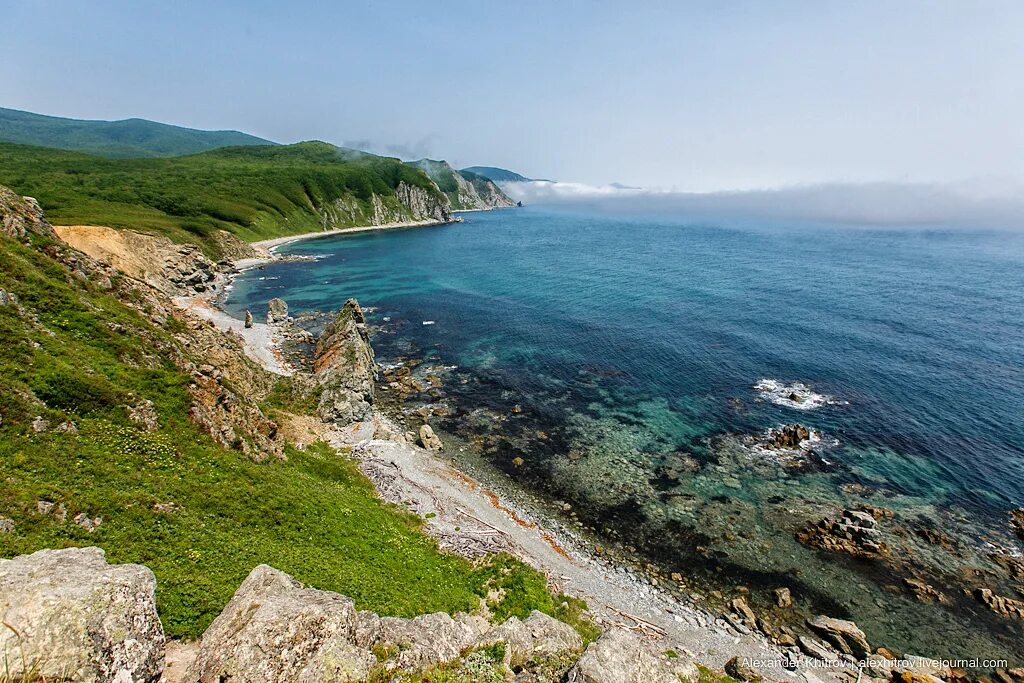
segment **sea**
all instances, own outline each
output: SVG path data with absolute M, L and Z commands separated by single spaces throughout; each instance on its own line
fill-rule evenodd
M 293 316 L 334 311 L 354 296 L 366 310 L 381 368 L 406 365 L 431 388 L 398 410 L 427 407 L 433 427 L 469 446 L 473 455 L 512 485 L 572 509 L 566 518 L 618 553 L 688 577 L 687 588 L 710 602 L 745 586 L 757 611 L 794 620 L 773 604 L 772 589 L 791 587 L 799 615 L 823 613 L 855 620 L 873 643 L 901 652 L 948 658 L 997 657 L 1024 664 L 1024 621 L 997 614 L 973 597 L 978 586 L 1024 600 L 1023 541 L 1010 529 L 1008 511 L 1024 505 L 1024 234 L 966 226 L 864 226 L 609 213 L 582 207 L 535 207 L 462 214 L 462 223 L 305 240 L 283 250 L 311 260 L 273 263 L 239 275 L 223 304 L 230 314 L 264 316 L 269 298 L 284 297 Z M 885 543 L 884 558 L 865 558 L 824 550 L 796 539 L 802 530 L 839 517 L 844 509 L 872 510 Z M 772 445 L 779 429 L 794 423 L 808 428 L 808 437 L 796 449 Z M 931 587 L 937 596 L 912 587 L 908 577 Z

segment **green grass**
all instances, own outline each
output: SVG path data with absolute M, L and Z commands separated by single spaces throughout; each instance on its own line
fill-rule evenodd
M 220 448 L 188 420 L 190 378 L 169 362 L 174 322 L 161 329 L 108 294 L 70 276 L 69 271 L 37 250 L 0 236 L 0 288 L 15 294 L 30 315 L 19 314 L 12 305 L 0 306 L 0 493 L 0 514 L 16 521 L 15 533 L 0 535 L 0 555 L 9 557 L 46 548 L 95 545 L 105 549 L 111 563 L 142 562 L 156 573 L 158 610 L 170 636 L 192 638 L 200 635 L 255 565 L 267 563 L 315 587 L 352 596 L 359 607 L 384 614 L 408 616 L 433 611 L 475 610 L 491 585 L 503 588 L 507 598 L 491 608 L 499 615 L 527 613 L 531 608 L 571 617 L 579 608 L 547 593 L 542 575 L 504 556 L 477 565 L 440 551 L 414 515 L 382 502 L 352 461 L 321 444 L 303 451 L 287 448 L 287 462 L 272 459 L 259 465 L 237 451 Z M 151 433 L 139 431 L 129 420 L 124 408 L 145 398 L 154 402 L 161 428 Z M 55 426 L 69 419 L 77 425 L 77 434 L 51 430 L 36 434 L 30 427 L 37 414 Z M 67 521 L 36 513 L 37 500 L 64 503 Z M 70 522 L 79 512 L 104 521 L 92 534 Z M 277 402 L 296 408 L 282 388 Z M 157 503 L 177 506 L 171 511 L 156 511 Z
M 0 143 L 0 183 L 23 195 L 36 197 L 54 224 L 91 224 L 134 229 L 167 236 L 176 241 L 200 243 L 211 255 L 217 256 L 211 233 L 220 228 L 249 241 L 322 229 L 320 211 L 342 199 L 345 210 L 336 213 L 332 227 L 367 224 L 372 213 L 370 198 L 376 193 L 391 209 L 408 214 L 393 195 L 400 182 L 438 192 L 424 173 L 395 159 L 360 154 L 315 141 L 285 146 L 250 146 L 225 148 L 185 157 L 150 159 L 107 159 L 74 152 L 4 143 Z

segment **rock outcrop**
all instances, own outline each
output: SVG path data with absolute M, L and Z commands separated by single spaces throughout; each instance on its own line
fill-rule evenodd
M 41 208 L 36 200 L 30 197 L 21 197 L 8 188 L 0 186 L 0 223 L 4 234 L 17 239 L 23 239 L 32 234 L 47 237 L 55 237 L 53 229 L 44 216 Z
M 235 593 L 232 599 L 203 635 L 196 658 L 186 673 L 186 680 L 213 683 L 229 680 L 238 683 L 255 683 L 335 681 L 354 681 L 366 678 L 375 660 L 370 652 L 355 645 L 357 613 L 352 601 L 342 595 L 305 588 L 288 575 L 262 564 L 253 570 Z
M 155 606 L 155 577 L 148 568 L 138 565 L 108 565 L 100 548 L 71 548 L 63 550 L 42 550 L 30 555 L 0 561 L 0 612 L 7 628 L 0 629 L 0 645 L 7 667 L 6 674 L 17 680 L 23 673 L 34 671 L 40 680 L 71 680 L 92 683 L 156 682 L 162 674 L 164 635 Z
M 428 159 L 424 159 L 410 163 L 423 171 L 433 180 L 449 199 L 452 207 L 456 210 L 482 210 L 516 206 L 514 202 L 489 178 L 467 171 L 457 171 L 446 162 Z
M 495 627 L 481 617 L 435 613 L 408 619 L 379 616 L 371 612 L 357 611 L 349 598 L 338 594 L 307 588 L 276 569 L 262 565 L 253 570 L 203 636 L 196 657 L 187 670 L 184 680 L 213 683 L 229 680 L 235 683 L 335 682 L 365 680 L 375 668 L 391 671 L 418 671 L 457 660 L 474 648 L 499 643 L 506 645 L 506 665 L 517 669 L 539 658 L 577 654 L 583 642 L 572 628 L 536 611 L 523 621 L 513 618 Z
M 454 220 L 451 204 L 445 200 L 444 195 L 432 193 L 425 189 L 408 184 L 403 181 L 399 183 L 395 191 L 396 197 L 401 204 L 407 209 L 413 219 L 422 221 L 429 220 L 441 222 L 449 222 Z
M 693 662 L 680 658 L 672 659 L 649 648 L 640 637 L 626 630 L 614 628 L 609 630 L 589 646 L 568 674 L 567 680 L 571 683 L 679 683 L 683 681 L 697 681 L 700 674 Z
M 355 299 L 349 299 L 334 319 L 325 328 L 316 346 L 313 367 L 315 379 L 322 389 L 318 410 L 321 419 L 342 426 L 371 418 L 376 372 L 373 350 L 369 342 L 367 327 L 361 307 Z

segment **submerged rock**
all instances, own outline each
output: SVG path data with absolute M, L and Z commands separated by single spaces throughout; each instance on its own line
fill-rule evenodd
M 845 510 L 838 520 L 824 519 L 797 532 L 795 536 L 798 541 L 806 545 L 832 552 L 842 553 L 866 559 L 877 559 L 889 553 L 888 547 L 881 539 L 881 533 L 877 527 L 877 521 L 871 513 L 861 510 Z
M 314 376 L 322 390 L 318 411 L 321 419 L 341 426 L 368 419 L 371 415 L 375 391 L 376 367 L 363 312 L 356 299 L 348 299 L 336 317 L 325 328 L 316 346 L 314 358 Z
M 155 606 L 155 577 L 148 568 L 138 565 L 108 565 L 100 548 L 72 548 L 63 550 L 45 550 L 10 560 L 0 560 L 0 611 L 8 628 L 0 629 L 0 649 L 6 656 L 6 674 L 17 680 L 25 673 L 32 672 L 41 680 L 72 680 L 92 683 L 133 681 L 140 683 L 157 681 L 163 670 L 164 633 Z
M 697 681 L 700 675 L 696 666 L 691 662 L 681 658 L 671 659 L 654 651 L 638 636 L 626 630 L 615 628 L 607 630 L 597 641 L 590 644 L 582 656 L 568 673 L 567 680 L 571 683 L 676 683 L 683 681 Z

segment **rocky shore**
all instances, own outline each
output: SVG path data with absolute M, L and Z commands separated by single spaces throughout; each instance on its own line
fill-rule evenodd
M 590 540 L 465 474 L 446 459 L 446 435 L 432 428 L 430 411 L 406 422 L 381 410 L 380 386 L 400 395 L 429 392 L 440 381 L 377 365 L 364 312 L 355 300 L 346 301 L 329 319 L 318 338 L 296 325 L 284 302 L 275 303 L 266 322 L 234 320 L 216 308 L 216 298 L 237 268 L 163 242 L 148 242 L 142 251 L 130 246 L 145 236 L 82 229 L 67 233 L 77 248 L 55 252 L 55 258 L 90 282 L 108 282 L 110 291 L 153 319 L 182 318 L 176 336 L 205 359 L 204 364 L 173 358 L 189 370 L 193 408 L 189 418 L 225 447 L 238 448 L 254 459 L 281 457 L 284 442 L 302 446 L 323 440 L 354 459 L 384 499 L 418 514 L 442 547 L 470 558 L 506 551 L 544 572 L 553 588 L 586 600 L 603 635 L 585 648 L 575 630 L 539 613 L 491 624 L 486 598 L 473 615 L 430 614 L 410 619 L 383 618 L 357 609 L 348 597 L 307 588 L 272 567 L 257 566 L 197 643 L 166 643 L 153 599 L 156 587 L 152 572 L 138 565 L 108 565 L 98 548 L 45 551 L 0 562 L 0 601 L 8 626 L 0 641 L 7 653 L 19 653 L 14 677 L 95 681 L 245 681 L 396 680 L 401 672 L 459 671 L 459 680 L 576 681 L 696 681 L 707 677 L 698 664 L 744 680 L 892 680 L 915 683 L 962 677 L 947 667 L 872 646 L 856 623 L 816 614 L 797 629 L 772 623 L 739 587 L 724 611 L 703 608 L 662 587 L 686 582 L 681 573 L 666 576 L 655 567 L 636 570 L 614 561 Z M 883 554 L 875 513 L 850 510 L 807 529 L 807 543 L 823 549 Z M 272 421 L 259 405 L 268 395 L 275 376 L 292 376 L 296 389 L 316 404 L 316 415 L 281 414 Z M 15 238 L 34 231 L 57 237 L 33 202 L 2 194 L 5 232 Z M 795 424 L 767 437 L 774 450 L 798 450 L 811 432 Z M 1024 617 L 1016 601 L 982 589 L 976 599 L 994 612 Z M 774 596 L 777 610 L 791 610 L 794 596 L 781 585 Z M 1024 681 L 1024 670 L 999 672 L 1001 683 Z M 142 403 L 131 412 L 143 426 L 152 419 Z M 309 356 L 287 353 L 293 342 L 312 347 Z M 239 258 L 262 258 L 238 246 Z M 1012 518 L 1019 534 L 1020 514 Z

